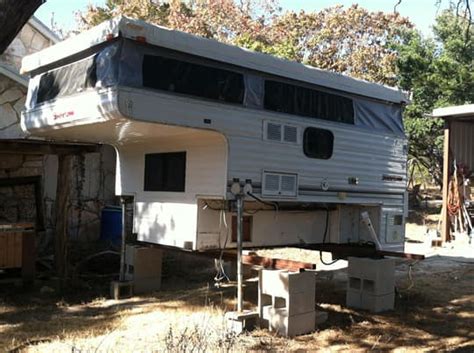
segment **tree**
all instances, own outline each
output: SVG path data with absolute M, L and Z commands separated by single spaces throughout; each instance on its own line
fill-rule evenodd
M 395 84 L 395 80 L 397 53 L 389 43 L 401 43 L 402 39 L 401 35 L 413 27 L 407 18 L 403 18 L 397 13 L 370 12 L 356 5 L 346 8 L 340 6 L 330 7 L 319 12 L 307 13 L 303 11 L 299 13 L 289 12 L 275 18 L 271 25 L 265 32 L 265 37 L 261 38 L 259 42 L 253 43 L 247 38 L 237 38 L 236 43 L 247 47 L 301 62 L 320 68 L 345 74 L 354 77 L 384 84 Z
M 0 36 L 0 54 L 2 54 L 10 44 L 36 10 L 45 1 L 41 0 L 0 0 L 0 26 L 2 29 Z
M 412 28 L 412 24 L 406 19 L 395 13 L 370 12 L 356 5 L 346 9 L 341 6 L 332 7 L 319 12 L 309 13 L 280 12 L 276 0 L 217 0 L 173 1 L 166 2 L 145 0 L 108 0 L 103 8 L 90 5 L 86 13 L 80 15 L 82 27 L 90 27 L 119 14 L 142 19 L 157 24 L 256 50 L 325 69 L 342 73 L 355 77 L 381 83 L 394 84 L 397 53 L 387 44 L 401 41 L 400 35 L 407 29 Z
M 443 121 L 439 119 L 434 119 L 428 116 L 434 108 L 452 105 L 466 104 L 474 102 L 474 47 L 473 30 L 467 13 L 459 12 L 459 8 L 454 7 L 445 11 L 438 16 L 434 29 L 435 39 L 425 39 L 417 31 L 411 31 L 404 35 L 405 41 L 400 45 L 395 46 L 399 56 L 397 63 L 398 69 L 398 84 L 401 88 L 410 92 L 412 103 L 406 109 L 404 117 L 405 127 L 410 142 L 409 157 L 425 167 L 428 175 L 431 175 L 438 185 L 442 184 Z
M 86 12 L 78 14 L 79 18 L 80 29 L 85 29 L 94 26 L 103 21 L 119 15 L 123 15 L 144 20 L 148 22 L 160 25 L 228 43 L 233 43 L 236 37 L 247 35 L 256 35 L 266 27 L 273 16 L 279 9 L 274 0 L 242 0 L 238 2 L 231 0 L 201 0 L 185 1 L 173 0 L 169 1 L 155 0 L 107 0 L 105 7 L 89 5 Z

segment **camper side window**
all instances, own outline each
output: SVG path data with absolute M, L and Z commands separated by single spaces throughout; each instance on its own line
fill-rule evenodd
M 303 144 L 304 152 L 307 157 L 319 159 L 327 159 L 331 158 L 333 152 L 334 136 L 332 132 L 328 130 L 310 127 L 304 131 Z
M 244 80 L 242 74 L 222 69 L 160 56 L 145 55 L 143 61 L 143 86 L 178 93 L 231 103 L 243 104 L 244 96 Z
M 290 114 L 297 115 L 350 124 L 354 124 L 354 111 L 352 99 L 346 97 L 296 85 L 270 80 L 265 80 L 264 108 L 268 110 Z
M 185 192 L 186 152 L 174 152 L 172 153 L 163 153 L 145 154 L 144 191 L 155 191 L 178 192 Z

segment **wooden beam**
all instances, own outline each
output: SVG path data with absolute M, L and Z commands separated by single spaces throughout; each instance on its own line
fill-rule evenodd
M 75 144 L 57 143 L 45 141 L 40 142 L 27 140 L 22 141 L 20 140 L 8 141 L 0 141 L 0 153 L 17 154 L 31 154 L 35 155 L 60 154 L 71 154 L 94 153 L 99 152 L 101 145 L 93 144 Z
M 291 260 L 264 257 L 255 255 L 242 255 L 242 263 L 248 265 L 252 265 L 275 269 L 286 270 L 297 272 L 304 269 L 313 270 L 317 268 L 315 264 L 297 261 Z
M 450 142 L 450 122 L 445 120 L 444 135 L 444 140 L 443 163 L 443 184 L 442 197 L 443 201 L 442 205 L 441 226 L 442 224 L 441 235 L 442 241 L 443 243 L 447 242 L 451 240 L 450 231 L 450 224 L 449 213 L 447 210 L 449 179 L 449 172 L 451 163 Z
M 56 218 L 55 241 L 55 264 L 58 275 L 61 279 L 65 279 L 67 275 L 68 230 L 68 211 L 71 183 L 72 159 L 73 155 L 59 155 L 58 160 L 58 172 L 56 198 Z

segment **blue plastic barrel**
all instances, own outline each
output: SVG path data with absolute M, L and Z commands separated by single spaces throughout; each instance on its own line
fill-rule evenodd
M 101 232 L 100 236 L 101 240 L 105 241 L 110 242 L 117 245 L 121 243 L 122 225 L 122 212 L 121 207 L 117 206 L 107 206 L 102 209 L 101 214 Z

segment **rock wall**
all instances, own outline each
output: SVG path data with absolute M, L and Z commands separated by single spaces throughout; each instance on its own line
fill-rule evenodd
M 36 52 L 52 45 L 52 42 L 48 38 L 38 31 L 29 23 L 27 23 L 3 54 L 0 56 L 0 60 L 7 62 L 15 67 L 19 70 L 21 66 L 21 61 L 24 56 Z
M 21 130 L 20 124 L 21 112 L 25 103 L 27 88 L 20 84 L 6 77 L 0 75 L 0 139 L 12 139 L 23 138 L 27 135 Z

